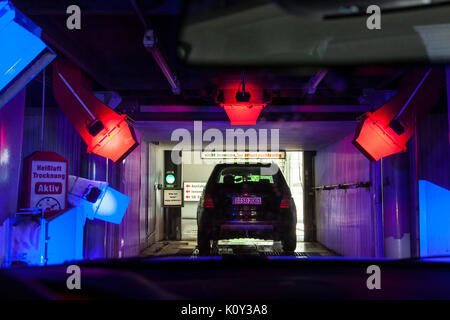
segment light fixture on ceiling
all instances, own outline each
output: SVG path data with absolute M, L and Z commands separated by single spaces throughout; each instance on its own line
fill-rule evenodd
M 221 107 L 223 107 L 229 118 L 231 125 L 255 125 L 258 118 L 263 108 L 267 105 L 267 101 L 264 95 L 264 90 L 259 87 L 255 82 L 248 83 L 246 80 L 245 73 L 243 73 L 242 81 L 238 84 L 234 82 L 229 84 L 219 91 L 219 95 L 217 100 Z

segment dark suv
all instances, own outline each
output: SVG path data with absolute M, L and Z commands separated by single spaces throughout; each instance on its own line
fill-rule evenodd
M 220 164 L 215 166 L 203 192 L 197 212 L 198 236 L 199 255 L 209 255 L 211 250 L 211 241 L 218 241 L 219 239 L 248 238 L 268 239 L 281 242 L 284 252 L 293 252 L 296 247 L 296 208 L 289 188 L 278 166 L 272 164 L 276 170 L 275 174 L 266 174 L 264 168 L 269 169 L 270 164 Z

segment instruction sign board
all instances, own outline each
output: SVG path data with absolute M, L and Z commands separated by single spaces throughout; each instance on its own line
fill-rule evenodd
M 184 203 L 183 202 L 183 189 L 170 189 L 168 188 L 163 190 L 163 206 L 166 207 L 182 207 Z
M 67 202 L 68 160 L 56 153 L 52 152 L 46 152 L 38 151 L 26 158 L 24 164 L 24 182 L 26 198 L 21 205 L 26 208 L 41 208 L 46 213 L 58 212 L 67 209 Z
M 203 190 L 206 186 L 206 182 L 184 182 L 184 201 L 199 201 L 201 197 Z
M 226 152 L 201 152 L 201 159 L 285 159 L 286 157 L 285 152 L 250 152 L 246 151 L 240 152 L 230 152 L 224 151 Z

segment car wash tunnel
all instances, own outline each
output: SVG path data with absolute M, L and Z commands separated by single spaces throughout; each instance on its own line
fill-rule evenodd
M 237 5 L 234 1 L 194 1 L 184 12 L 182 1 L 80 1 L 75 5 L 45 1 L 14 0 L 0 2 L 0 264 L 5 268 L 45 266 L 110 259 L 224 259 L 238 255 L 264 259 L 386 258 L 401 259 L 448 255 L 450 248 L 450 157 L 449 108 L 450 68 L 444 64 L 382 63 L 390 53 L 385 45 L 373 63 L 368 52 L 375 45 L 369 40 L 364 54 L 354 42 L 354 61 L 344 61 L 339 33 L 351 27 L 358 17 L 344 25 L 341 19 L 330 20 L 336 31 L 327 46 L 305 34 L 304 48 L 283 45 L 290 33 L 278 38 L 272 34 L 273 45 L 269 51 L 260 32 L 247 39 L 244 33 L 267 29 L 264 20 L 272 13 L 274 28 L 295 18 L 282 16 L 282 6 L 270 1 L 229 14 L 226 7 Z M 294 52 L 307 63 L 291 66 Z M 227 12 L 215 20 L 207 12 Z M 241 25 L 245 13 L 254 22 Z M 280 56 L 288 63 L 274 68 Z M 335 56 L 329 66 L 319 62 Z M 427 43 L 420 30 L 414 35 Z M 252 46 L 259 50 L 251 61 Z M 430 51 L 421 50 L 411 61 Z M 180 19 L 187 14 L 194 19 Z

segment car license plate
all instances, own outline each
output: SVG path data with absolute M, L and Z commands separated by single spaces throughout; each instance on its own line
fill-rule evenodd
M 260 205 L 262 204 L 261 197 L 233 197 L 232 202 L 233 200 L 233 205 Z

